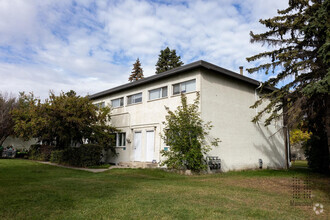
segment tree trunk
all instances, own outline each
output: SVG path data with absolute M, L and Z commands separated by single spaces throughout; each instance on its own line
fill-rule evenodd
M 326 127 L 327 139 L 328 151 L 329 157 L 327 158 L 330 158 L 330 96 L 328 95 L 327 94 L 326 103 Z M 330 171 L 330 163 L 328 159 L 329 164 L 328 162 L 328 168 Z
M 9 135 L 5 135 L 1 137 L 0 140 L 0 146 L 2 146 L 4 142 L 7 138 Z

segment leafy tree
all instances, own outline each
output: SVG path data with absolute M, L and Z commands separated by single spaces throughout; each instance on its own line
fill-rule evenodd
M 161 50 L 159 56 L 158 61 L 156 65 L 156 74 L 158 74 L 169 70 L 183 65 L 184 64 L 181 60 L 180 56 L 177 56 L 176 54 L 176 50 L 170 50 L 169 47 L 167 47 L 163 50 Z
M 203 170 L 207 167 L 203 156 L 211 149 L 211 146 L 218 146 L 219 140 L 218 138 L 210 139 L 210 145 L 207 144 L 206 137 L 209 133 L 209 131 L 212 127 L 211 122 L 204 123 L 200 116 L 200 112 L 198 112 L 199 106 L 199 93 L 193 104 L 187 104 L 187 98 L 183 93 L 181 96 L 181 104 L 174 112 L 168 109 L 167 111 L 166 122 L 164 122 L 165 128 L 164 127 L 162 138 L 167 146 L 170 146 L 170 151 L 161 150 L 161 155 L 167 157 L 163 164 L 172 169 L 182 169 L 186 168 L 195 171 Z
M 17 136 L 26 139 L 36 138 L 44 144 L 53 145 L 59 149 L 63 149 L 72 145 L 84 143 L 87 139 L 89 143 L 97 143 L 106 148 L 114 151 L 114 148 L 110 144 L 114 138 L 112 133 L 117 130 L 106 124 L 110 119 L 110 108 L 106 107 L 100 109 L 92 103 L 88 97 L 83 97 L 77 96 L 75 92 L 71 90 L 70 92 L 64 93 L 62 92 L 58 97 L 52 92 L 47 100 L 43 103 L 32 94 L 28 95 L 22 93 L 19 104 L 20 108 L 13 111 L 13 118 L 15 122 L 14 130 Z
M 141 64 L 139 60 L 139 59 L 138 57 L 136 61 L 133 65 L 133 68 L 130 76 L 129 77 L 128 81 L 133 82 L 131 81 L 136 81 L 140 79 L 144 78 L 143 71 L 142 67 L 141 69 Z
M 292 129 L 294 130 L 290 131 L 290 143 L 291 145 L 303 142 L 305 142 L 310 139 L 310 138 L 312 134 L 310 132 L 301 130 L 302 129 Z
M 9 97 L 5 94 L 1 94 L 0 92 L 0 147 L 9 136 L 14 134 L 14 122 L 12 119 L 11 111 L 16 108 L 18 107 L 16 98 L 12 97 Z
M 285 85 L 271 93 L 266 94 L 251 107 L 255 108 L 262 104 L 265 100 L 269 100 L 264 109 L 257 114 L 253 121 L 258 121 L 264 113 L 271 113 L 265 122 L 267 126 L 271 121 L 284 115 L 288 128 L 294 128 L 298 122 L 303 120 L 307 122 L 308 130 L 313 134 L 309 144 L 314 156 L 309 158 L 309 166 L 317 170 L 327 172 L 329 169 L 329 147 L 328 138 L 330 134 L 329 121 L 330 102 L 329 97 L 330 71 L 329 67 L 330 31 L 329 27 L 330 25 L 329 14 L 330 8 L 330 1 L 318 0 L 289 0 L 289 6 L 287 9 L 278 11 L 278 16 L 268 19 L 260 20 L 260 23 L 266 26 L 269 30 L 264 33 L 258 34 L 250 33 L 252 43 L 259 42 L 276 48 L 259 54 L 246 59 L 250 62 L 266 58 L 271 60 L 267 63 L 263 63 L 256 67 L 247 69 L 249 73 L 261 71 L 266 74 L 275 73 L 276 77 L 271 78 L 262 84 L 261 91 L 267 86 L 277 86 L 279 82 L 284 82 Z

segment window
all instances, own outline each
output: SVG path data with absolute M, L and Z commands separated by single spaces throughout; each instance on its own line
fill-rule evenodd
M 105 106 L 105 102 L 101 102 L 100 103 L 96 103 L 94 104 L 97 108 L 101 109 L 99 108 L 104 108 Z
M 123 106 L 124 100 L 123 96 L 122 98 L 118 98 L 118 99 L 111 100 L 111 106 L 114 108 Z
M 121 147 L 126 146 L 126 133 L 116 133 L 116 147 Z
M 149 91 L 149 100 L 159 99 L 160 98 L 167 97 L 167 87 L 168 86 L 152 90 Z
M 130 104 L 141 103 L 142 101 L 142 93 L 137 93 L 139 94 L 135 94 L 127 97 L 127 102 L 128 106 Z
M 173 85 L 173 95 L 180 94 L 180 93 L 184 93 L 191 92 L 196 90 L 196 80 L 194 80 L 196 79 L 192 80 L 176 84 Z

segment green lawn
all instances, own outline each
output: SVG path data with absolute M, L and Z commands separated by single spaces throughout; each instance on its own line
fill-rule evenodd
M 262 170 L 258 171 L 230 172 L 224 174 L 191 176 L 184 176 L 159 170 L 141 169 L 114 169 L 101 173 L 94 173 L 57 167 L 26 160 L 9 160 L 1 159 L 0 164 L 0 219 L 154 219 L 304 219 L 327 218 L 330 211 L 330 178 L 310 173 L 308 169 L 297 168 L 287 171 Z M 310 177 L 314 204 L 318 202 L 324 204 L 324 213 L 317 216 L 309 206 L 289 206 L 292 199 L 292 176 L 302 179 Z

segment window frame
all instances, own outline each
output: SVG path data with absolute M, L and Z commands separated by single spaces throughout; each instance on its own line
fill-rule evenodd
M 140 92 L 138 93 L 137 93 L 127 96 L 127 105 L 131 105 L 138 104 L 143 102 L 143 94 L 144 93 Z M 129 103 L 130 99 L 132 101 L 134 100 L 132 98 L 137 95 L 138 95 L 141 94 L 141 101 L 139 102 L 135 102 Z
M 115 145 L 117 147 L 126 147 L 126 132 L 117 132 L 119 133 L 115 133 L 115 140 L 116 138 Z
M 186 93 L 195 92 L 196 90 L 196 79 L 191 79 L 193 80 L 189 80 L 178 83 L 172 84 L 172 95 L 175 95 L 173 96 L 181 94 Z M 185 85 L 189 82 L 191 82 L 194 81 L 195 85 L 195 89 L 193 91 L 189 91 L 187 92 L 187 85 Z M 179 86 L 179 91 L 178 93 L 174 93 L 174 89 L 175 91 L 174 87 L 176 86 Z M 182 90 L 183 86 L 185 90 L 184 91 Z
M 105 108 L 105 101 L 101 101 L 103 102 L 94 103 L 94 104 L 98 109 Z
M 148 90 L 148 101 L 151 101 L 159 99 L 166 98 L 168 97 L 168 86 L 162 86 L 164 87 L 160 87 L 155 89 Z M 150 92 L 154 91 L 156 90 L 160 90 L 160 97 L 152 99 L 150 97 Z M 166 89 L 166 96 L 163 96 L 163 93 L 165 87 Z
M 111 107 L 116 108 L 123 107 L 124 105 L 124 97 L 119 97 L 121 98 L 112 99 L 111 102 Z M 112 103 L 114 103 L 112 102 L 117 100 L 119 100 L 119 106 L 114 107 Z

